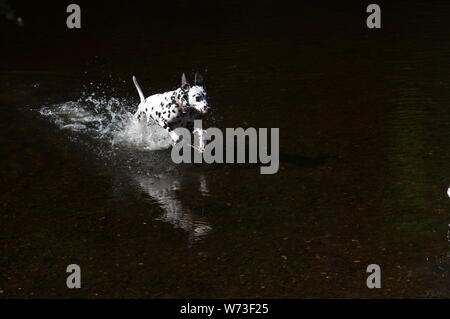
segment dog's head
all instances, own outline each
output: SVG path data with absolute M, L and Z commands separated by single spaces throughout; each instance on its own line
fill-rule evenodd
M 208 96 L 205 90 L 203 80 L 203 76 L 198 72 L 196 72 L 195 75 L 194 85 L 192 86 L 187 82 L 185 74 L 183 73 L 181 81 L 181 89 L 184 93 L 184 98 L 188 105 L 189 105 L 201 113 L 204 114 L 210 113 L 212 110 L 208 103 Z

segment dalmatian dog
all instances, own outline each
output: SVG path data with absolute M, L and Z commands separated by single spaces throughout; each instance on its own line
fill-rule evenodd
M 194 130 L 194 120 L 212 111 L 208 104 L 208 97 L 203 84 L 203 76 L 196 71 L 194 83 L 192 87 L 187 81 L 184 72 L 181 78 L 181 87 L 175 90 L 159 94 L 155 94 L 145 98 L 135 76 L 132 77 L 140 98 L 140 103 L 134 117 L 141 121 L 145 119 L 147 123 L 152 120 L 158 124 L 170 134 L 173 146 L 181 140 L 180 136 L 173 131 L 180 126 L 186 128 L 192 133 L 197 133 L 200 141 L 198 151 L 203 152 L 205 148 L 206 135 L 206 131 L 199 129 Z

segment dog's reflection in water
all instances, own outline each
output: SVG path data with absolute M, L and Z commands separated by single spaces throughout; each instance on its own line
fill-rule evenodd
M 164 212 L 157 219 L 171 224 L 176 228 L 180 228 L 184 230 L 188 233 L 189 243 L 192 244 L 197 241 L 204 238 L 210 232 L 212 228 L 205 220 L 203 216 L 203 199 L 210 194 L 205 176 L 203 174 L 195 176 L 155 175 L 150 177 L 146 176 L 142 176 L 137 179 L 142 189 L 160 205 Z

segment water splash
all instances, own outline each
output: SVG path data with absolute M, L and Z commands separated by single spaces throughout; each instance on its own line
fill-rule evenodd
M 93 137 L 110 143 L 114 145 L 118 144 L 129 147 L 134 147 L 140 149 L 155 150 L 166 149 L 170 147 L 170 137 L 165 130 L 155 123 L 148 123 L 148 125 L 142 125 L 134 116 L 134 109 L 127 100 L 112 97 L 108 99 L 95 96 L 95 92 L 77 100 L 44 107 L 39 110 L 40 114 L 49 118 L 61 129 L 66 129 L 81 133 L 85 133 Z

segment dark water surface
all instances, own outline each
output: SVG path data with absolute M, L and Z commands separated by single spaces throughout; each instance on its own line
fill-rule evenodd
M 365 27 L 365 4 L 324 6 L 229 2 L 184 2 L 155 5 L 90 3 L 82 6 L 82 30 L 67 30 L 64 2 L 43 7 L 20 0 L 12 7 L 25 18 L 23 29 L 2 21 L 3 45 L 0 62 L 0 190 L 0 297 L 177 297 L 450 297 L 449 199 L 450 77 L 450 4 L 443 2 L 400 2 L 382 5 L 382 30 L 370 30 Z M 215 110 L 208 124 L 220 127 L 280 127 L 280 171 L 274 175 L 259 175 L 259 164 L 174 165 L 169 150 L 156 151 L 113 145 L 109 136 L 98 136 L 99 129 L 70 130 L 38 112 L 45 106 L 55 110 L 68 105 L 102 113 L 113 97 L 119 101 L 113 107 L 134 110 L 139 100 L 130 77 L 136 74 L 146 95 L 177 88 L 182 71 L 192 75 L 195 70 L 206 70 L 207 90 Z M 82 268 L 82 289 L 67 289 L 65 268 L 74 262 Z M 382 267 L 382 289 L 366 288 L 366 266 L 375 263 Z M 97 103 L 88 102 L 93 93 Z

